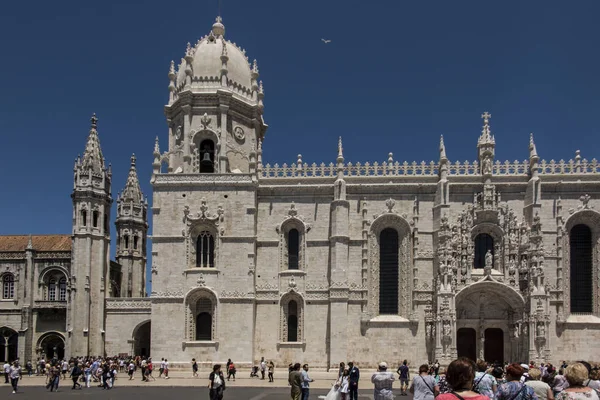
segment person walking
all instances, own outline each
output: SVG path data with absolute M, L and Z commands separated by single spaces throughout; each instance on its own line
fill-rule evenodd
M 266 361 L 265 363 L 264 357 L 261 357 L 260 368 L 261 374 L 261 378 L 259 379 L 263 380 L 265 379 L 266 365 Z
M 300 400 L 302 392 L 302 374 L 300 371 L 301 366 L 299 362 L 293 365 L 289 374 L 288 381 L 291 387 L 291 400 Z
M 437 396 L 439 392 L 439 388 L 436 384 L 435 380 L 433 376 L 429 375 L 429 366 L 426 364 L 422 364 L 419 369 L 419 375 L 414 377 L 412 384 L 410 388 L 410 393 L 414 394 L 414 400 L 433 400 Z
M 587 367 L 581 363 L 575 363 L 565 367 L 565 376 L 569 386 L 563 390 L 556 396 L 556 400 L 598 400 L 599 398 L 598 393 L 592 387 L 584 386 L 585 382 L 589 380 L 589 373 Z
M 400 395 L 405 396 L 407 395 L 406 390 L 408 389 L 409 381 L 409 368 L 407 365 L 407 360 L 404 360 L 402 364 L 398 369 L 397 372 L 399 376 L 401 393 Z
M 84 369 L 84 373 L 86 388 L 88 388 L 90 387 L 91 377 L 92 371 L 90 366 L 87 362 Z
M 209 382 L 208 386 L 209 390 L 209 400 L 222 400 L 225 387 L 225 380 L 220 364 L 213 365 L 213 370 L 209 376 Z
M 235 380 L 236 368 L 234 363 L 232 362 L 231 362 L 228 367 L 227 374 L 227 381 L 231 380 L 230 379 L 230 377 L 233 377 L 234 382 Z
M 160 366 L 159 371 L 159 378 L 161 378 L 164 372 L 165 366 L 165 362 L 164 358 L 161 358 Z
M 169 363 L 167 359 L 165 359 L 164 362 L 164 377 L 165 379 L 169 379 Z
M 5 378 L 5 384 L 8 384 L 9 382 L 9 374 L 11 365 L 10 365 L 8 361 L 5 361 L 4 365 L 3 366 L 3 371 Z
M 268 365 L 268 376 L 269 382 L 274 382 L 274 366 L 275 368 L 273 361 L 271 360 Z
M 349 362 L 348 365 L 350 371 L 348 381 L 349 379 L 349 388 L 350 400 L 358 400 L 358 384 L 360 377 L 360 372 L 358 367 L 354 365 L 354 362 Z
M 18 389 L 18 383 L 19 379 L 21 376 L 21 369 L 17 361 L 14 361 L 12 366 L 9 368 L 9 372 L 10 380 L 13 390 L 11 393 L 16 394 Z
M 77 362 L 75 362 L 72 370 L 71 371 L 70 377 L 72 378 L 73 383 L 72 390 L 77 389 L 81 389 L 81 385 L 78 382 L 80 376 L 82 375 L 82 371 Z
M 198 377 L 198 366 L 196 361 L 194 357 L 192 360 L 192 365 L 193 377 Z
M 381 361 L 378 365 L 378 371 L 371 376 L 371 381 L 374 385 L 374 400 L 393 400 L 392 386 L 395 379 L 393 372 L 388 372 L 387 369 L 388 368 L 387 363 Z
M 315 381 L 309 377 L 308 372 L 309 368 L 308 364 L 304 364 L 302 368 L 303 368 L 302 373 L 301 371 L 302 377 L 302 383 L 301 388 L 302 396 L 301 400 L 308 400 L 309 398 L 309 394 L 310 382 L 311 382 Z
M 549 385 L 541 380 L 542 376 L 542 372 L 541 369 L 533 368 L 529 371 L 530 380 L 524 384 L 532 388 L 533 388 L 539 400 L 554 400 L 554 395 L 552 390 Z
M 49 382 L 47 386 L 46 385 L 47 390 L 49 388 L 51 392 L 53 391 L 58 392 L 58 390 L 60 379 L 60 369 L 56 364 L 52 364 L 49 371 Z

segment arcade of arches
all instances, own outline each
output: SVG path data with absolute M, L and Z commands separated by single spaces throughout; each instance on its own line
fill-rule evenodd
M 3 326 L 0 330 L 0 361 L 12 361 L 18 358 L 18 333 L 12 329 Z
M 513 335 L 513 327 L 521 321 L 523 317 L 524 303 L 522 298 L 515 292 L 498 283 L 486 282 L 478 285 L 482 287 L 465 289 L 466 293 L 458 293 L 456 300 L 457 316 L 456 337 L 457 355 L 468 357 L 474 360 L 483 359 L 489 362 L 503 362 L 508 360 L 527 359 L 528 350 L 524 345 L 523 341 Z

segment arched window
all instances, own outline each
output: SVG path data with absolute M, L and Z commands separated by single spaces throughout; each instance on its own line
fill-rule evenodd
M 2 277 L 2 298 L 5 299 L 13 299 L 14 297 L 14 277 L 13 275 L 9 273 L 5 273 Z
M 398 301 L 399 299 L 399 267 L 398 263 L 399 259 L 399 238 L 398 233 L 395 229 L 387 228 L 380 232 L 380 268 L 379 285 L 380 289 L 379 296 L 379 314 L 386 314 L 397 315 L 399 311 Z
M 298 342 L 298 306 L 296 300 L 291 300 L 288 304 L 287 323 L 288 327 L 287 332 L 287 342 Z
M 288 249 L 288 269 L 299 269 L 299 259 L 300 239 L 300 235 L 298 229 L 292 228 L 294 229 L 289 230 L 288 235 L 287 245 Z
M 56 294 L 57 296 L 56 289 L 57 289 L 56 280 L 55 278 L 50 278 L 48 286 L 48 300 L 51 301 L 56 301 Z
M 98 227 L 99 215 L 99 211 L 93 211 L 93 227 L 96 228 Z
M 65 279 L 64 277 L 59 280 L 59 301 L 66 301 L 66 292 L 67 286 L 66 277 Z
M 83 227 L 87 226 L 87 211 L 85 210 L 81 210 L 81 223 Z
M 124 236 L 124 245 L 125 249 L 129 249 L 129 236 L 130 235 L 126 234 Z
M 199 158 L 199 173 L 214 173 L 215 151 L 214 144 L 212 140 L 207 139 L 202 141 L 198 150 Z
M 210 268 L 214 267 L 214 237 L 210 232 L 206 231 L 202 231 L 198 236 L 196 242 L 196 266 L 203 268 Z
M 592 272 L 593 258 L 592 232 L 588 226 L 583 224 L 573 226 L 570 232 L 570 290 L 571 312 L 578 313 L 591 313 L 593 310 L 593 276 Z
M 492 255 L 494 255 L 494 240 L 491 235 L 483 233 L 476 236 L 475 243 L 474 268 L 485 268 L 485 257 L 489 249 Z
M 213 321 L 213 306 L 211 300 L 207 298 L 201 298 L 197 300 L 195 309 L 196 313 L 196 325 L 195 340 L 200 341 L 212 341 Z
M 133 246 L 134 250 L 137 250 L 138 248 L 138 236 L 134 236 L 133 239 Z

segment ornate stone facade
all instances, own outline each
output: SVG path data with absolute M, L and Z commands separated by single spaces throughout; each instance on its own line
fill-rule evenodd
M 68 335 L 104 335 L 105 353 L 151 352 L 153 356 L 186 363 L 193 357 L 206 364 L 231 358 L 241 365 L 252 365 L 263 356 L 281 366 L 297 360 L 321 367 L 336 367 L 340 361 L 353 360 L 364 366 L 407 359 L 413 364 L 436 359 L 445 364 L 459 355 L 496 361 L 552 361 L 567 359 L 600 359 L 600 351 L 587 345 L 600 337 L 600 163 L 583 159 L 578 150 L 570 161 L 541 161 L 531 135 L 527 161 L 497 161 L 489 113 L 483 113 L 483 129 L 477 141 L 478 159 L 472 162 L 450 162 L 442 138 L 437 162 L 398 162 L 390 152 L 385 162 L 345 163 L 341 138 L 334 163 L 306 164 L 300 154 L 293 164 L 264 164 L 262 146 L 267 126 L 263 117 L 264 90 L 256 61 L 249 63 L 244 50 L 225 38 L 225 28 L 219 18 L 208 35 L 188 47 L 178 69 L 173 62 L 169 71 L 169 101 L 165 108 L 168 127 L 168 151 L 161 152 L 159 138 L 155 140 L 153 171 L 152 293 L 148 298 L 108 299 L 103 303 L 106 322 L 97 332 L 85 331 L 81 323 Z M 74 244 L 74 260 L 89 251 L 86 240 L 96 243 L 91 267 L 105 267 L 109 232 L 84 230 L 76 217 L 83 212 L 101 211 L 112 201 L 105 185 L 111 174 L 86 160 L 90 173 L 81 175 L 81 187 L 93 187 L 83 202 L 75 195 Z M 108 298 L 105 277 L 79 271 L 69 278 L 80 282 L 71 291 Z M 10 268 L 28 255 L 7 251 L 4 257 Z M 150 326 L 152 344 L 140 344 Z M 131 226 L 141 234 L 145 225 L 137 220 Z M 49 264 L 56 255 L 41 250 Z M 121 242 L 126 224 L 118 225 Z M 143 202 L 137 201 L 134 210 L 142 210 Z

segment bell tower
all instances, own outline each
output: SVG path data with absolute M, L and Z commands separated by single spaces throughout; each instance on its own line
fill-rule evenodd
M 147 210 L 148 204 L 141 190 L 136 169 L 136 156 L 132 155 L 128 178 L 124 190 L 117 196 L 117 214 L 115 223 L 117 232 L 116 259 L 117 263 L 121 265 L 121 272 L 120 293 L 114 295 L 122 297 L 145 297 L 146 276 L 146 243 L 148 226 L 147 221 Z
M 72 356 L 95 355 L 104 355 L 104 315 L 106 288 L 109 280 L 110 232 L 109 222 L 112 201 L 111 192 L 111 167 L 106 168 L 100 145 L 97 129 L 97 119 L 94 113 L 91 119 L 91 127 L 83 156 L 76 159 L 74 170 L 74 186 L 72 194 L 73 208 L 73 242 L 70 290 L 67 315 L 68 326 L 67 353 Z

